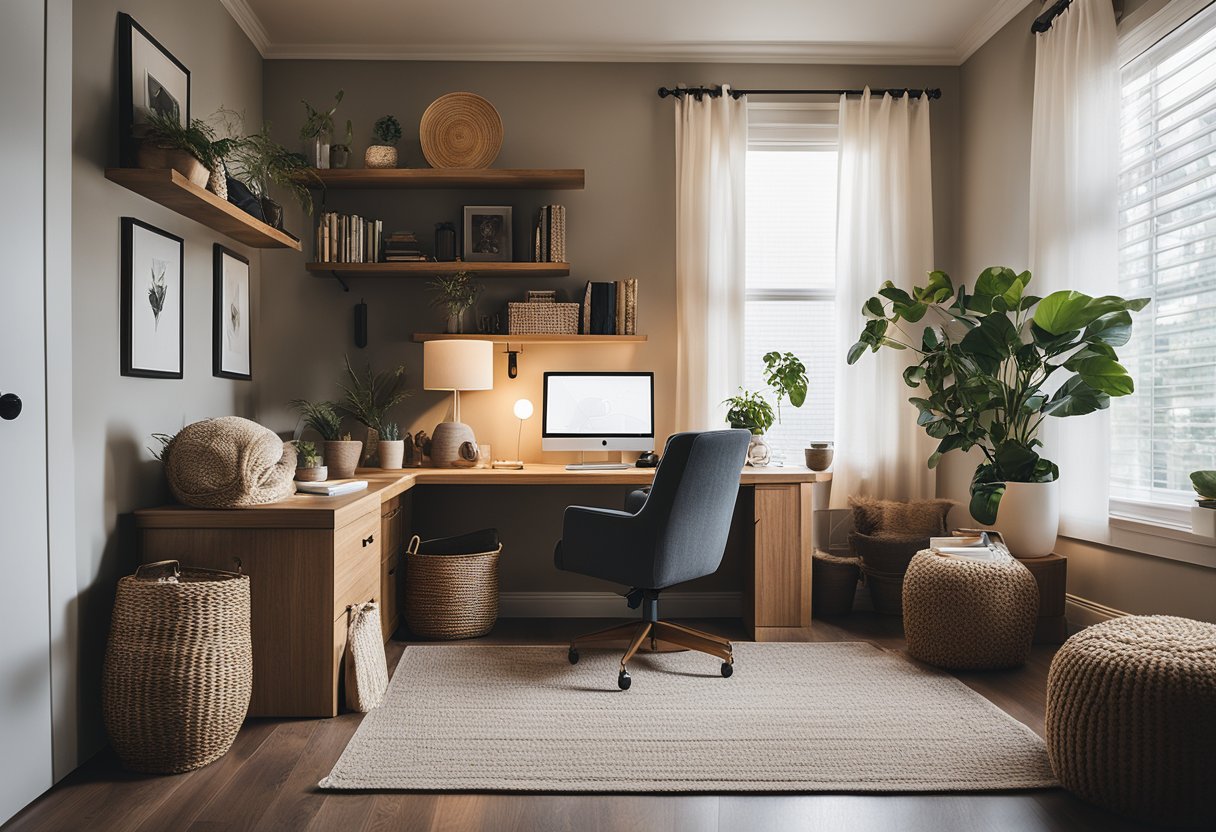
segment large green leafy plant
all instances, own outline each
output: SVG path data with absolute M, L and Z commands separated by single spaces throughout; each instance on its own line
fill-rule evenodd
M 970 512 L 977 521 L 993 524 L 1007 482 L 1031 483 L 1055 481 L 1060 474 L 1057 465 L 1039 454 L 1038 430 L 1045 418 L 1083 415 L 1109 407 L 1110 398 L 1133 393 L 1133 379 L 1118 361 L 1115 349 L 1129 342 L 1133 312 L 1142 309 L 1150 300 L 1112 296 L 1092 297 L 1075 291 L 1059 291 L 1042 298 L 1025 293 L 1032 274 L 993 266 L 981 272 L 972 294 L 941 271 L 930 272 L 928 282 L 909 293 L 887 282 L 864 304 L 865 328 L 846 356 L 851 365 L 866 352 L 886 347 L 914 352 L 920 358 L 902 374 L 909 388 L 925 387 L 927 394 L 908 399 L 919 411 L 918 423 L 939 443 L 927 462 L 932 469 L 946 452 L 979 447 L 985 457 L 972 478 Z M 916 324 L 931 315 L 918 341 L 900 322 Z

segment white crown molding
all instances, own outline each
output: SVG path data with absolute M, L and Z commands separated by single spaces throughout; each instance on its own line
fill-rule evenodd
M 978 20 L 965 32 L 962 39 L 958 45 L 954 63 L 960 65 L 980 48 L 1034 0 L 999 0 Z
M 268 35 L 262 23 L 255 12 L 251 9 L 246 0 L 219 0 L 259 52 L 263 58 L 267 57 L 271 47 Z

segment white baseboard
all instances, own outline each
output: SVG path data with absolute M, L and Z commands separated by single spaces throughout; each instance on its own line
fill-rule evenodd
M 1073 594 L 1066 594 L 1066 614 L 1070 633 L 1075 632 L 1103 621 L 1128 615 L 1128 613 L 1115 609 Z
M 633 617 L 638 614 L 636 610 L 630 610 L 623 596 L 610 592 L 502 592 L 499 597 L 499 616 L 503 618 L 529 618 L 533 617 L 588 618 Z M 742 616 L 742 595 L 738 592 L 677 592 L 661 594 L 660 609 L 663 616 L 668 618 L 727 617 L 736 618 Z

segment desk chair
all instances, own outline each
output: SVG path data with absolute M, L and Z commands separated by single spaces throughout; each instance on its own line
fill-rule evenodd
M 642 607 L 642 620 L 576 638 L 569 647 L 569 662 L 578 663 L 578 646 L 628 638 L 630 644 L 621 660 L 617 685 L 625 691 L 632 682 L 626 664 L 649 637 L 652 647 L 660 640 L 721 658 L 721 675 L 728 678 L 733 672 L 732 646 L 728 640 L 658 619 L 658 596 L 663 589 L 716 572 L 723 557 L 749 441 L 747 430 L 725 430 L 699 433 L 677 433 L 669 439 L 649 493 L 635 491 L 626 502 L 627 511 L 573 506 L 565 509 L 562 540 L 556 546 L 554 560 L 558 569 L 608 580 L 631 588 L 626 596 L 631 608 Z

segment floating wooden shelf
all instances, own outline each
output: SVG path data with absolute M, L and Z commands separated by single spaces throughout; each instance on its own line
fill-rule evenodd
M 581 190 L 585 187 L 585 171 L 581 169 L 531 169 L 398 168 L 394 169 L 325 169 L 312 171 L 300 177 L 312 187 L 335 189 L 522 189 Z
M 466 271 L 478 277 L 505 277 L 516 276 L 539 277 L 560 277 L 569 275 L 571 266 L 567 263 L 488 262 L 484 263 L 460 262 L 404 262 L 382 263 L 344 263 L 310 262 L 306 266 L 307 271 L 327 276 L 336 275 L 346 278 L 364 277 L 399 278 L 426 277 L 454 274 L 461 271 Z
M 289 235 L 257 219 L 205 189 L 193 184 L 178 172 L 170 169 L 106 168 L 106 178 L 182 215 L 188 217 L 241 243 L 257 248 L 281 248 L 301 250 L 301 243 Z
M 414 333 L 412 337 L 415 342 L 422 342 L 444 340 L 490 340 L 496 343 L 527 344 L 622 344 L 647 342 L 647 335 L 589 335 L 533 334 L 514 335 L 502 334 L 459 334 L 437 333 Z

